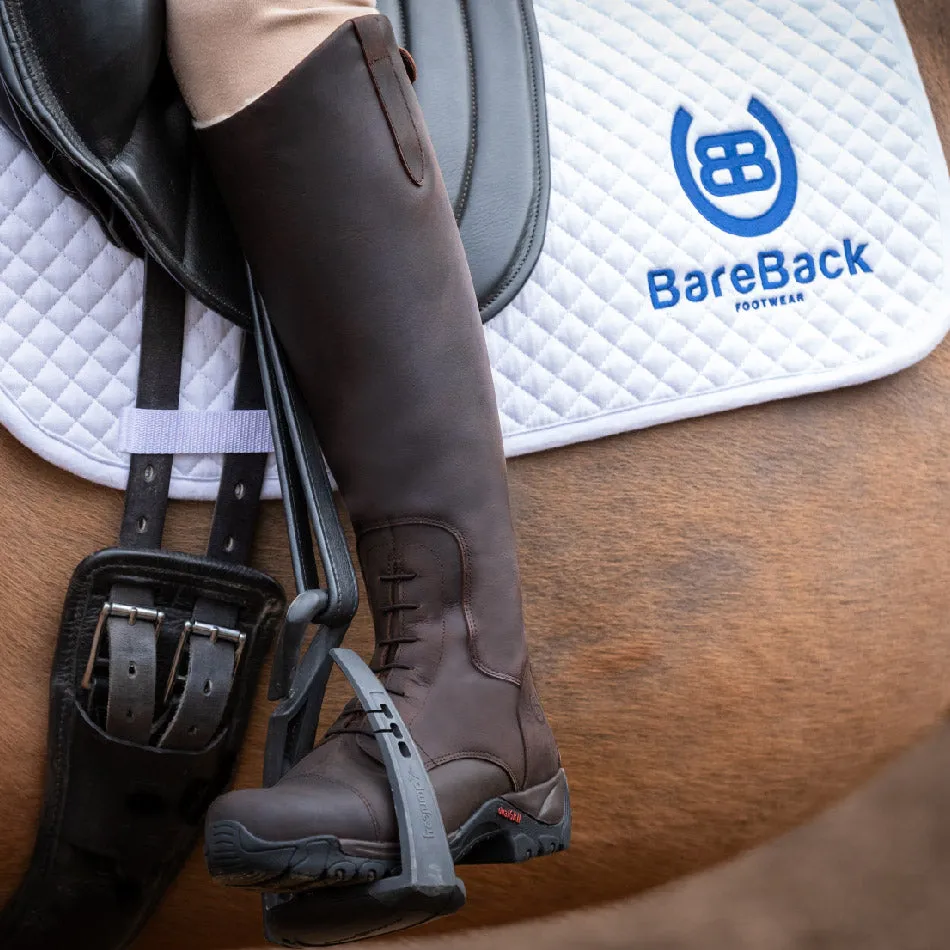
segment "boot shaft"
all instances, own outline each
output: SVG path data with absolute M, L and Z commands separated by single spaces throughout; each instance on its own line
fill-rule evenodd
M 461 566 L 458 580 L 472 618 L 473 662 L 486 674 L 518 683 L 525 661 L 518 567 L 508 499 L 504 456 L 489 363 L 465 252 L 418 103 L 387 19 L 372 15 L 345 25 L 267 94 L 230 119 L 201 133 L 260 291 L 315 422 L 320 440 L 359 537 L 390 525 L 435 527 L 455 539 Z M 363 565 L 370 584 L 377 564 Z

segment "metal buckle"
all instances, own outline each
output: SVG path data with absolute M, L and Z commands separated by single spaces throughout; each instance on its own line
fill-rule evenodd
M 179 638 L 169 675 L 164 695 L 164 702 L 167 703 L 171 697 L 184 649 L 191 637 L 196 635 L 208 638 L 214 644 L 221 640 L 235 645 L 234 662 L 234 670 L 237 671 L 247 642 L 247 635 L 242 631 L 190 619 L 183 626 L 182 633 Z
M 112 617 L 127 618 L 130 626 L 135 625 L 139 619 L 153 624 L 155 640 L 158 639 L 165 617 L 164 612 L 150 608 L 120 604 L 107 601 L 100 610 L 87 663 L 81 684 L 82 689 L 87 690 L 91 688 L 93 671 L 106 621 Z

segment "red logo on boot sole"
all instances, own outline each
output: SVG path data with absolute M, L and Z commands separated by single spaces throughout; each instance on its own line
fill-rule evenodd
M 503 807 L 499 807 L 497 811 L 498 815 L 506 819 L 515 823 L 521 823 L 522 819 L 522 814 L 516 810 Z

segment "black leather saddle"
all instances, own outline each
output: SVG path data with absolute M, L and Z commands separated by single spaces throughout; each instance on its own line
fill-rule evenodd
M 93 210 L 114 242 L 138 255 L 148 253 L 196 298 L 246 329 L 252 323 L 243 258 L 197 145 L 189 116 L 164 53 L 165 0 L 1 0 L 0 5 L 0 72 L 6 92 L 0 117 L 32 149 L 59 184 Z M 490 3 L 461 0 L 380 0 L 379 6 L 421 68 L 416 86 L 456 211 L 485 321 L 511 301 L 531 272 L 542 246 L 549 193 L 549 165 L 542 68 L 531 0 L 494 0 Z

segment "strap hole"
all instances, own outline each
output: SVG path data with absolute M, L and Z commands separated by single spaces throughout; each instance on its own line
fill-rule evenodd
M 155 476 L 155 470 L 153 465 L 147 464 L 143 472 L 143 475 L 145 482 L 150 483 L 154 480 Z
M 205 695 L 210 695 L 213 685 L 211 680 L 207 679 L 204 684 L 203 691 Z
M 234 536 L 229 536 L 226 540 L 224 546 L 224 550 L 228 553 L 233 552 L 236 546 L 236 542 Z
M 137 672 L 135 662 L 129 662 L 128 672 L 130 677 L 135 677 Z
M 191 725 L 188 730 L 188 734 L 193 736 L 196 735 L 198 731 L 198 727 L 195 725 Z
M 141 516 L 138 520 L 137 525 L 137 529 L 140 534 L 145 532 L 148 527 L 148 520 L 145 516 Z
M 381 710 L 387 718 L 392 719 L 393 717 L 392 713 L 387 704 L 383 704 L 379 705 Z
M 391 727 L 391 731 L 394 736 L 398 739 L 402 739 L 402 734 L 399 726 L 394 723 Z
M 238 482 L 234 488 L 234 494 L 236 499 L 241 500 L 245 495 L 246 490 L 244 482 Z
M 407 745 L 403 740 L 398 743 L 398 747 L 400 752 L 404 758 L 411 758 L 411 753 Z

